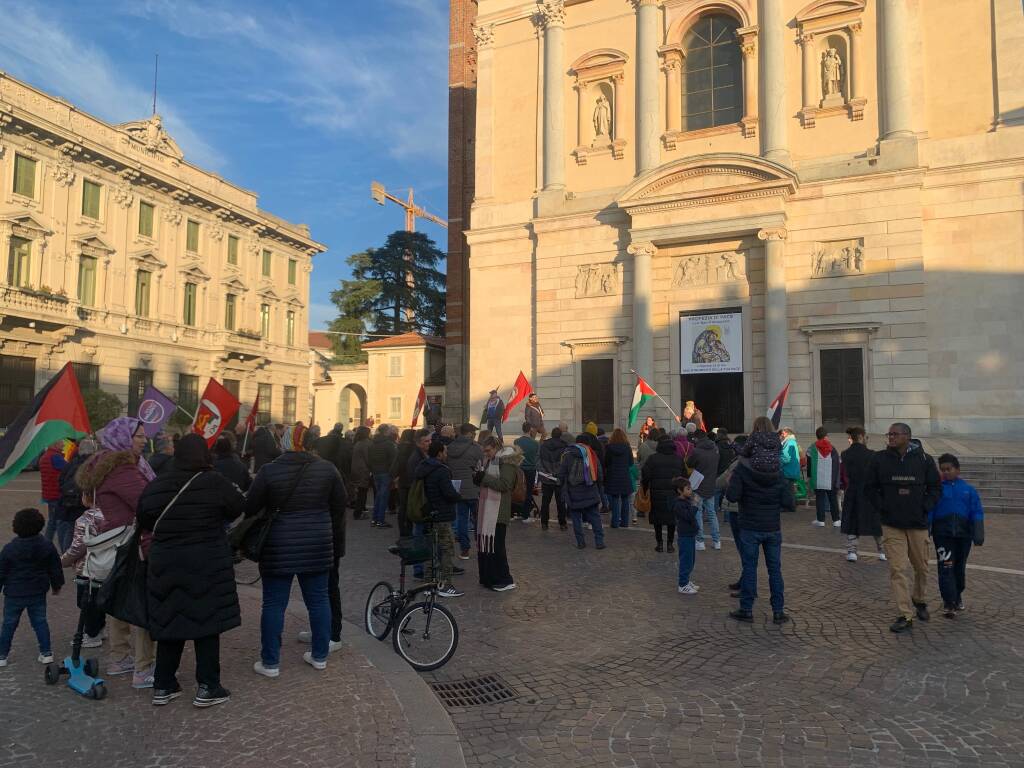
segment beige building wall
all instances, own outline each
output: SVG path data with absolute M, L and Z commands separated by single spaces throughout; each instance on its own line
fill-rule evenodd
M 99 366 L 99 384 L 128 407 L 130 371 L 138 372 L 171 397 L 177 397 L 182 376 L 196 376 L 200 395 L 210 376 L 236 386 L 246 412 L 261 384 L 270 386 L 269 418 L 283 419 L 286 395 L 294 404 L 293 418 L 309 419 L 308 302 L 312 257 L 325 247 L 311 239 L 307 226 L 291 224 L 259 209 L 256 194 L 190 164 L 156 119 L 112 127 L 7 75 L 0 75 L 0 348 L 7 376 L 27 363 L 33 392 L 68 361 Z M 14 176 L 18 156 L 35 162 L 32 195 L 17 194 Z M 30 274 L 17 276 L 11 264 L 19 238 L 30 242 Z M 98 216 L 85 215 L 82 189 L 87 182 L 100 186 Z M 136 305 L 138 273 L 149 273 L 149 310 Z M 83 262 L 96 264 L 94 292 L 79 285 Z M 153 205 L 152 233 L 142 234 L 140 206 Z M 185 318 L 186 291 L 195 290 L 194 320 Z M 225 313 L 228 295 L 236 297 L 233 328 Z M 265 334 L 260 326 L 263 305 L 269 317 Z M 188 243 L 189 226 L 198 227 L 198 239 Z M 270 274 L 264 273 L 265 252 Z
M 821 361 L 859 355 L 862 422 L 876 435 L 895 419 L 909 422 L 918 433 L 1016 433 L 1024 420 L 1024 322 L 1014 300 L 1024 289 L 1024 25 L 1019 3 L 903 0 L 764 0 L 602 0 L 527 2 L 480 0 L 478 13 L 477 188 L 468 238 L 471 294 L 470 413 L 479 413 L 490 388 L 501 384 L 504 396 L 521 368 L 540 394 L 548 419 L 581 427 L 583 359 L 612 360 L 615 422 L 625 424 L 637 368 L 677 411 L 683 398 L 678 331 L 680 313 L 738 307 L 744 328 L 743 419 L 746 429 L 787 380 L 792 386 L 785 419 L 804 436 L 823 420 L 835 376 Z M 735 18 L 742 77 L 741 120 L 700 130 L 681 130 L 678 86 L 686 71 L 685 35 L 694 23 L 715 12 Z M 598 94 L 612 95 L 612 134 L 597 142 L 591 123 Z M 821 57 L 833 47 L 841 58 L 840 93 L 828 97 Z M 672 417 L 661 403 L 649 410 L 663 423 Z M 738 257 L 734 270 L 718 259 L 722 253 Z

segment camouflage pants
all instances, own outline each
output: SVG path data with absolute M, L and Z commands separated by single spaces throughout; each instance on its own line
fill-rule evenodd
M 451 524 L 447 522 L 432 523 L 436 530 L 440 564 L 440 575 L 438 582 L 450 585 L 453 575 L 453 568 L 455 553 L 455 541 Z M 424 565 L 424 575 L 428 580 L 432 580 L 432 563 L 427 561 Z M 430 534 L 429 527 L 426 533 Z

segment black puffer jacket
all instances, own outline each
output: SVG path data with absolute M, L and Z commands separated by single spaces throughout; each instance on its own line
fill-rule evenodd
M 247 517 L 257 514 L 264 507 L 273 510 L 283 505 L 272 525 L 260 563 L 260 572 L 265 575 L 288 575 L 326 571 L 333 567 L 333 558 L 343 556 L 345 549 L 345 509 L 347 500 L 341 477 L 333 464 L 304 452 L 288 451 L 258 473 L 247 495 L 245 513 Z M 296 477 L 304 466 L 304 471 L 296 485 Z M 294 483 L 294 491 L 288 496 Z
M 234 453 L 218 456 L 214 459 L 214 469 L 236 485 L 242 492 L 247 491 L 251 484 L 252 479 L 246 466 Z
M 225 533 L 225 525 L 240 515 L 244 505 L 243 493 L 219 472 L 207 470 L 197 476 L 156 524 L 163 510 L 196 472 L 183 470 L 172 464 L 164 473 L 149 483 L 139 499 L 137 517 L 140 528 L 152 531 L 156 526 L 149 552 L 147 578 L 149 630 L 155 640 L 186 640 L 221 634 L 241 624 L 231 551 Z
M 455 504 L 461 500 L 461 494 L 457 492 L 452 484 L 452 472 L 446 465 L 435 458 L 428 458 L 421 460 L 415 470 L 415 479 L 422 479 L 424 484 L 424 493 L 428 502 L 428 506 L 435 520 L 439 522 L 450 522 L 455 520 Z
M 629 496 L 632 492 L 632 482 L 630 476 L 630 467 L 635 463 L 630 445 L 626 443 L 610 443 L 605 447 L 604 462 L 605 473 L 604 486 L 605 492 L 610 496 Z
M 764 532 L 772 532 L 781 530 L 781 511 L 785 509 L 791 511 L 795 510 L 795 503 L 790 484 L 779 472 L 769 473 L 754 470 L 747 459 L 741 459 L 734 470 L 726 492 L 727 499 L 739 505 L 739 525 L 741 529 Z
M 651 502 L 651 510 L 648 515 L 650 524 L 668 525 L 674 523 L 673 503 L 676 496 L 676 491 L 671 482 L 675 477 L 686 476 L 683 458 L 676 453 L 674 442 L 668 438 L 658 441 L 656 452 L 643 464 L 641 476 L 642 485 L 650 492 Z
M 371 441 L 367 455 L 367 462 L 370 472 L 374 474 L 389 473 L 394 463 L 397 452 L 397 445 L 390 434 L 376 434 Z
M 539 458 L 540 470 L 551 476 L 557 477 L 560 465 L 562 455 L 570 445 L 561 437 L 556 438 L 552 437 L 544 441 L 540 444 L 538 457 Z M 557 480 L 549 480 L 542 477 L 542 483 L 549 485 L 558 485 Z
M 699 486 L 693 488 L 694 492 L 706 499 L 711 498 L 715 493 L 715 484 L 719 462 L 719 452 L 717 447 L 707 436 L 697 440 L 692 451 L 686 461 L 687 465 L 704 476 Z

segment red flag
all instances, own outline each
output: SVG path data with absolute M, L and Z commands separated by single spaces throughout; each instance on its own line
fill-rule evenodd
M 776 430 L 780 428 L 782 413 L 782 409 L 786 400 L 790 386 L 788 381 L 786 385 L 772 402 L 766 414 L 773 424 Z
M 259 393 L 257 393 L 256 399 L 245 421 L 245 431 L 247 435 L 255 429 L 257 416 L 259 411 Z
M 211 378 L 201 398 L 192 427 L 192 432 L 202 435 L 210 447 L 227 424 L 236 414 L 240 406 L 238 399 L 218 382 Z
M 530 394 L 531 389 L 528 381 L 522 371 L 520 371 L 514 385 L 513 389 L 502 416 L 502 422 L 507 421 L 510 416 L 513 409 Z
M 422 383 L 416 399 L 411 425 L 414 429 L 417 425 L 419 416 L 422 412 L 426 402 L 426 396 L 425 387 Z

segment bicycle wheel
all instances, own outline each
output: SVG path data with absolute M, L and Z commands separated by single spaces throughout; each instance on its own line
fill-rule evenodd
M 416 602 L 407 608 L 395 622 L 393 630 L 393 643 L 395 651 L 416 669 L 420 671 L 430 671 L 443 666 L 453 655 L 457 649 L 459 634 L 457 623 L 448 609 L 431 601 Z
M 393 619 L 393 596 L 394 589 L 387 581 L 381 581 L 374 585 L 369 594 L 366 604 L 364 616 L 364 624 L 366 631 L 377 639 L 383 641 L 392 627 Z

